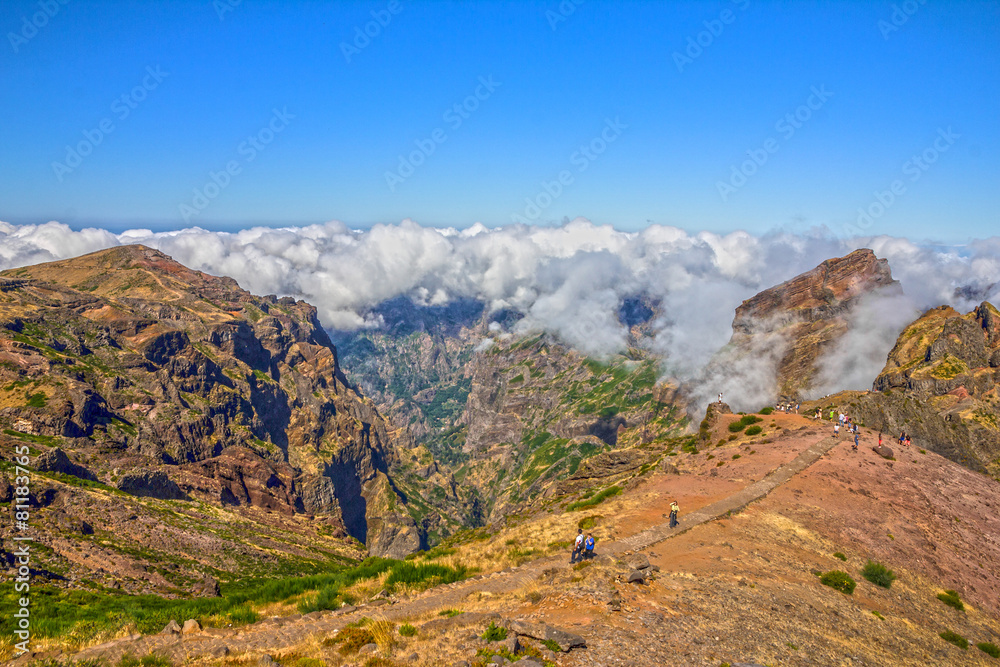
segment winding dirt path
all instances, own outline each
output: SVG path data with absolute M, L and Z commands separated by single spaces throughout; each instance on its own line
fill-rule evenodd
M 237 629 L 208 628 L 203 631 L 186 635 L 166 635 L 134 636 L 86 649 L 72 657 L 77 660 L 103 658 L 113 663 L 126 654 L 141 656 L 153 652 L 178 662 L 205 657 L 220 657 L 233 653 L 269 653 L 298 644 L 314 634 L 328 635 L 363 615 L 371 615 L 376 608 L 379 615 L 391 620 L 401 620 L 445 608 L 459 606 L 471 593 L 484 592 L 493 594 L 508 593 L 526 586 L 548 568 L 564 566 L 567 558 L 561 554 L 532 561 L 521 566 L 436 587 L 409 599 L 393 604 L 374 605 L 268 619 Z M 614 556 L 645 549 L 669 538 L 743 508 L 766 495 L 818 460 L 835 446 L 845 441 L 841 438 L 827 437 L 814 443 L 788 463 L 780 466 L 758 481 L 727 497 L 680 518 L 680 525 L 672 530 L 667 523 L 660 523 L 629 537 L 607 543 L 601 554 Z

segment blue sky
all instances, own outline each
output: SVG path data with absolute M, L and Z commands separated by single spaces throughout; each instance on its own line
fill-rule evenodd
M 0 105 L 0 220 L 22 225 L 56 219 L 74 226 L 233 229 L 256 224 L 297 225 L 337 219 L 358 227 L 410 218 L 434 226 L 504 225 L 516 219 L 546 225 L 579 216 L 630 231 L 652 222 L 693 230 L 804 231 L 824 225 L 837 235 L 858 227 L 859 209 L 870 213 L 861 231 L 954 242 L 996 234 L 1000 167 L 1000 4 L 940 2 L 854 3 L 765 2 L 675 3 L 534 2 L 486 3 L 407 2 L 343 3 L 111 2 L 6 0 L 0 10 Z M 354 41 L 367 28 L 375 36 Z

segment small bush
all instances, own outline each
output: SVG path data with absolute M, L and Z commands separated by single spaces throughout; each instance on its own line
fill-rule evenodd
M 450 618 L 464 613 L 463 611 L 455 609 L 448 609 L 444 610 L 438 611 L 438 615 Z
M 506 628 L 496 625 L 492 620 L 482 635 L 483 639 L 490 642 L 502 641 L 506 639 L 508 635 Z
M 729 424 L 728 430 L 733 433 L 737 433 L 743 430 L 747 426 L 740 420 L 734 422 Z
M 732 457 L 733 460 L 736 460 L 742 457 L 741 456 L 740 454 L 734 454 Z
M 950 630 L 946 630 L 938 635 L 946 641 L 964 650 L 967 650 L 969 644 L 967 639 Z
M 953 590 L 947 590 L 937 595 L 938 599 L 948 605 L 960 611 L 964 610 L 964 604 L 961 600 L 959 594 Z
M 339 645 L 338 651 L 343 655 L 356 654 L 362 646 L 375 642 L 372 632 L 366 628 L 360 627 L 351 627 L 349 626 L 342 629 L 334 636 L 323 641 L 324 646 L 335 646 Z
M 885 620 L 883 616 L 876 610 L 872 610 L 872 614 L 877 618 L 881 620 Z
M 417 628 L 412 625 L 408 623 L 402 624 L 399 629 L 399 635 L 406 637 L 411 637 L 417 635 Z
M 988 642 L 978 643 L 976 645 L 978 649 L 989 655 L 994 658 L 1000 658 L 1000 647 L 992 643 Z
M 600 515 L 593 515 L 585 517 L 578 522 L 578 528 L 585 531 L 590 529 L 594 527 L 597 523 L 598 518 L 599 519 L 603 517 Z
M 771 407 L 763 407 L 759 412 L 759 414 L 766 415 L 771 415 L 773 412 L 775 410 Z
M 588 567 L 592 564 L 590 561 L 581 561 L 573 566 L 574 571 L 578 571 L 584 569 Z
M 561 648 L 559 644 L 555 640 L 551 639 L 545 639 L 542 643 L 547 649 L 551 651 L 556 653 L 561 652 Z
M 738 439 L 739 435 L 734 433 L 728 437 L 728 441 L 733 441 L 737 439 Z
M 892 582 L 897 578 L 893 571 L 889 569 L 883 564 L 868 560 L 861 572 L 862 576 L 870 582 L 876 585 L 887 589 L 891 587 Z
M 832 553 L 833 557 L 837 558 L 845 562 L 847 561 L 847 559 L 846 555 L 841 552 L 834 552 L 836 553 Z
M 567 511 L 573 511 L 596 505 L 611 497 L 620 494 L 622 490 L 619 486 L 615 485 L 601 491 L 588 499 L 570 503 L 567 507 Z
M 829 586 L 846 594 L 851 595 L 857 584 L 850 575 L 842 571 L 834 570 L 825 573 L 820 576 L 820 580 L 822 584 Z
M 754 425 L 747 428 L 745 432 L 746 436 L 753 436 L 757 435 L 761 433 L 763 429 L 758 425 Z

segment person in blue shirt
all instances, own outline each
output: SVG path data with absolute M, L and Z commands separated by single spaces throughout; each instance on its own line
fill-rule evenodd
M 585 541 L 585 558 L 589 559 L 593 558 L 594 555 L 595 539 L 589 532 Z

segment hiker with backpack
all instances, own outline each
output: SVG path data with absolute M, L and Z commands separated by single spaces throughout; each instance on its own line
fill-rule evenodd
M 576 563 L 578 559 L 582 559 L 584 544 L 584 538 L 582 529 L 578 529 L 578 534 L 575 539 L 570 562 L 571 564 Z
M 585 546 L 584 559 L 592 559 L 594 555 L 595 540 L 592 534 L 588 533 L 585 542 Z

